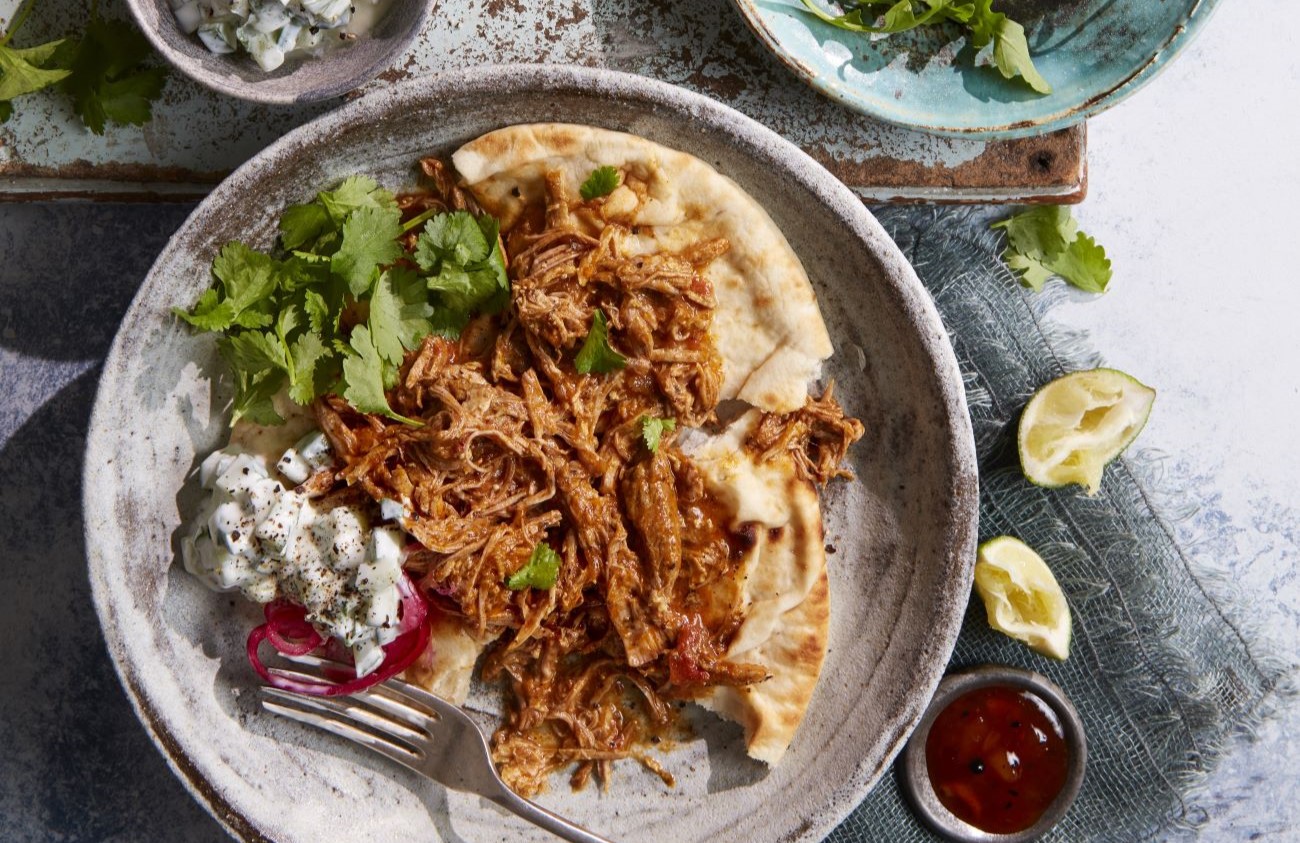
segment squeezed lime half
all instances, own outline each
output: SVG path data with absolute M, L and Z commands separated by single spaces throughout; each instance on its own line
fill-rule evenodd
M 1076 483 L 1084 486 L 1090 496 L 1099 490 L 1105 467 L 1129 446 L 1146 424 L 1156 392 L 1130 375 L 1115 369 L 1100 368 L 1068 374 L 1052 381 L 1036 391 L 1024 409 L 1018 428 L 1018 447 L 1022 470 L 1026 478 L 1038 485 L 1054 488 Z
M 1068 604 L 1056 579 L 1042 558 L 1021 540 L 1008 536 L 1001 536 L 987 541 L 979 546 L 974 575 L 975 587 L 985 605 L 990 627 L 1023 642 L 1041 654 L 1061 660 L 1068 658 L 1071 636 L 1071 617 Z

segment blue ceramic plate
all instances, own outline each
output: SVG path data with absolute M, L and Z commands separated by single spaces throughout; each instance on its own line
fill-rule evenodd
M 887 122 L 943 135 L 1014 139 L 1072 125 L 1115 104 L 1149 81 L 1178 54 L 1208 19 L 1218 0 L 997 0 L 993 8 L 1024 24 L 1035 65 L 1053 87 L 1051 95 L 1037 95 L 1020 80 L 1006 80 L 982 58 L 979 67 L 963 30 L 953 25 L 929 26 L 885 37 L 838 30 L 807 12 L 800 0 L 733 0 L 751 27 L 783 63 L 821 92 L 851 108 Z M 824 10 L 838 12 L 829 0 L 816 0 Z

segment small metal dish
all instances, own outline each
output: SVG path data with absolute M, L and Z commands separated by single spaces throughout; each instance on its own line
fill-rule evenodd
M 198 39 L 182 31 L 168 0 L 127 0 L 127 4 L 141 29 L 161 55 L 175 68 L 201 84 L 219 93 L 245 100 L 267 104 L 309 103 L 341 96 L 372 80 L 382 71 L 394 65 L 422 30 L 433 10 L 434 0 L 403 0 L 393 2 L 369 33 L 344 47 L 330 50 L 317 57 L 292 59 L 275 71 L 265 72 L 244 52 L 222 55 L 210 52 Z
M 940 683 L 933 698 L 899 759 L 899 781 L 904 794 L 919 818 L 933 831 L 945 839 L 967 843 L 1024 843 L 1042 836 L 1063 817 L 1078 794 L 1083 782 L 1087 758 L 1086 741 L 1082 722 L 1076 710 L 1058 686 L 1040 674 L 1007 666 L 985 665 L 946 676 Z M 1035 824 L 1019 832 L 1004 834 L 986 832 L 967 823 L 956 816 L 941 803 L 931 784 L 926 758 L 926 745 L 931 726 L 940 713 L 957 698 L 971 691 L 989 686 L 1000 686 L 1026 690 L 1039 697 L 1050 706 L 1059 719 L 1070 754 L 1065 783 L 1056 798 Z

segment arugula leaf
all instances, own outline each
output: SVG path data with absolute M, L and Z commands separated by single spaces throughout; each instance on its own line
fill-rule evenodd
M 1017 273 L 1023 284 L 1039 292 L 1050 277 L 1058 276 L 1075 286 L 1088 292 L 1104 293 L 1112 276 L 1112 266 L 1103 249 L 1094 239 L 1080 231 L 1068 208 L 1060 206 L 1040 206 L 1025 210 L 990 226 L 1006 230 L 1008 245 L 1002 257 L 1010 269 Z
M 342 243 L 331 259 L 331 272 L 346 281 L 353 296 L 361 296 L 371 288 L 378 267 L 394 262 L 405 253 L 397 239 L 400 235 L 400 211 L 396 208 L 362 207 L 349 214 L 342 226 Z
M 648 450 L 652 453 L 657 453 L 663 434 L 675 429 L 676 421 L 672 418 L 658 418 L 644 415 L 641 419 L 643 440 Z
M 545 543 L 539 543 L 533 550 L 526 564 L 507 578 L 506 587 L 515 591 L 530 588 L 548 590 L 554 587 L 557 582 L 561 559 L 558 553 Z
M 1039 94 L 1050 94 L 1052 89 L 1033 64 L 1023 26 L 991 8 L 992 0 L 975 0 L 974 14 L 971 20 L 972 44 L 978 50 L 982 50 L 992 41 L 994 63 L 1004 78 L 1011 80 L 1018 76 Z
M 83 38 L 69 49 L 68 67 L 72 73 L 60 83 L 63 90 L 72 97 L 74 110 L 93 133 L 103 135 L 107 121 L 128 125 L 140 125 L 152 118 L 152 101 L 159 98 L 166 80 L 166 70 L 162 68 L 147 68 L 142 65 L 151 54 L 149 42 L 137 29 L 122 21 L 106 21 L 94 16 L 88 25 Z
M 589 201 L 612 193 L 621 184 L 621 177 L 618 170 L 612 166 L 607 165 L 599 167 L 592 171 L 588 178 L 580 185 L 580 194 L 583 200 Z
M 602 310 L 596 309 L 593 314 L 591 327 L 582 347 L 575 358 L 575 368 L 579 373 L 586 374 L 592 372 L 607 373 L 626 367 L 626 358 L 611 348 L 608 342 L 608 330 L 606 318 Z
M 397 414 L 391 408 L 384 393 L 384 362 L 372 339 L 369 329 L 365 326 L 358 326 L 353 329 L 349 344 L 352 353 L 345 355 L 342 364 L 342 396 L 360 412 L 380 414 L 413 426 L 420 426 L 421 422 Z
M 839 3 L 844 12 L 837 15 L 824 11 L 815 0 L 801 0 L 807 12 L 828 24 L 847 31 L 872 34 L 895 34 L 926 25 L 952 22 L 963 26 L 971 32 L 971 44 L 978 52 L 993 44 L 992 62 L 1005 79 L 1021 78 L 1027 85 L 1040 94 L 1050 94 L 1052 89 L 1033 64 L 1023 26 L 1002 14 L 992 10 L 992 0 L 974 0 L 968 3 L 957 0 L 859 0 Z M 917 12 L 917 2 L 921 3 L 921 12 Z

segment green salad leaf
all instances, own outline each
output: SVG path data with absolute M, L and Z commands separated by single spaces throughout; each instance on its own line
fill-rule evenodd
M 522 590 L 527 588 L 552 589 L 557 582 L 561 559 L 558 553 L 545 543 L 539 543 L 532 552 L 526 564 L 507 578 L 506 585 L 510 590 Z
M 924 26 L 947 22 L 962 26 L 971 33 L 971 44 L 979 52 L 992 45 L 991 61 L 1003 77 L 1010 80 L 1019 77 L 1038 94 L 1050 94 L 1052 89 L 1033 64 L 1023 26 L 1003 14 L 992 10 L 992 0 L 849 0 L 840 3 L 841 14 L 833 14 L 824 10 L 817 0 L 801 0 L 807 11 L 826 23 L 847 31 L 872 34 L 895 34 Z
M 1002 256 L 1008 267 L 1018 274 L 1022 283 L 1040 292 L 1046 281 L 1058 275 L 1072 285 L 1089 292 L 1104 293 L 1112 277 L 1112 265 L 1104 250 L 1094 239 L 1080 231 L 1068 208 L 1061 206 L 1036 206 L 995 223 L 990 227 L 1005 230 L 1008 245 Z
M 575 359 L 575 369 L 582 374 L 588 374 L 592 372 L 607 373 L 626 367 L 626 358 L 611 347 L 608 341 L 608 328 L 606 318 L 602 310 L 598 309 L 593 312 L 592 324 L 585 340 Z

